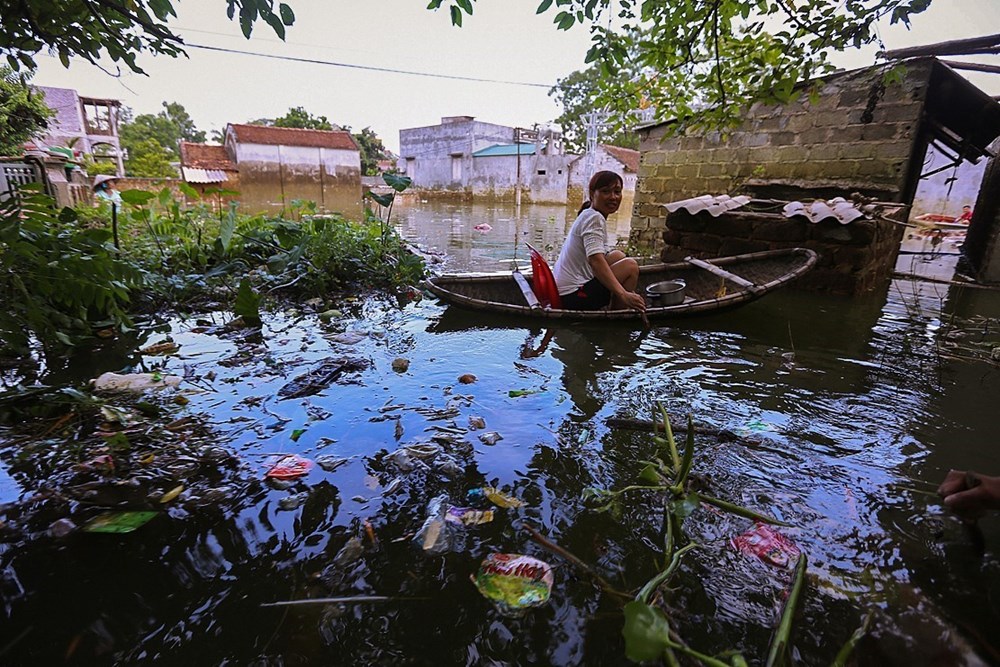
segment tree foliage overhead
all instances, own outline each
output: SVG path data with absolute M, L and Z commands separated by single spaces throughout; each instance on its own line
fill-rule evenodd
M 274 120 L 272 124 L 277 127 L 306 129 L 329 130 L 340 129 L 335 127 L 325 116 L 314 116 L 305 110 L 302 106 L 291 108 L 285 115 Z
M 52 48 L 67 68 L 71 57 L 81 57 L 95 64 L 106 54 L 114 63 L 123 63 L 134 72 L 144 73 L 135 60 L 143 52 L 173 56 L 184 54 L 183 40 L 168 27 L 168 21 L 176 15 L 173 0 L 21 0 L 3 2 L 0 29 L 0 51 L 14 70 L 36 68 L 34 56 L 43 49 Z M 294 23 L 294 13 L 287 4 L 273 0 L 224 0 L 230 20 L 238 19 L 243 34 L 249 39 L 256 21 L 263 20 L 283 41 L 286 27 Z
M 595 108 L 608 107 L 618 125 L 628 124 L 628 115 L 639 103 L 655 107 L 658 120 L 678 118 L 715 126 L 735 121 L 745 104 L 757 100 L 782 103 L 796 95 L 795 84 L 832 70 L 828 55 L 877 42 L 876 22 L 883 18 L 909 26 L 910 17 L 927 9 L 930 0 L 541 0 L 536 13 L 552 13 L 557 30 L 568 30 L 578 25 L 589 26 L 593 41 L 585 62 L 597 65 L 601 73 Z M 447 0 L 452 23 L 461 27 L 463 13 L 471 16 L 474 0 Z M 428 9 L 442 8 L 446 0 L 431 0 Z M 636 72 L 626 78 L 621 72 Z
M 0 155 L 17 155 L 21 153 L 22 144 L 47 126 L 47 121 L 53 112 L 44 104 L 44 96 L 32 90 L 28 83 L 28 76 L 16 74 L 8 67 L 0 66 Z

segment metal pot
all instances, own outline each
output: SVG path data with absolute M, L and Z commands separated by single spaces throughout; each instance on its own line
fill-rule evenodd
M 683 303 L 685 299 L 685 293 L 686 283 L 680 279 L 655 283 L 646 287 L 646 295 L 652 307 L 662 307 L 676 305 Z

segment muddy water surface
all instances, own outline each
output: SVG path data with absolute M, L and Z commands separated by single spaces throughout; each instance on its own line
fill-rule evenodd
M 323 323 L 305 307 L 267 317 L 262 335 L 216 332 L 192 319 L 171 319 L 142 344 L 171 337 L 181 349 L 168 357 L 97 356 L 58 380 L 78 383 L 101 372 L 156 368 L 183 376 L 184 407 L 165 401 L 174 418 L 195 417 L 200 429 L 175 436 L 233 452 L 235 459 L 188 473 L 189 489 L 140 530 L 120 536 L 74 532 L 55 538 L 39 525 L 28 541 L 4 533 L 0 559 L 4 621 L 0 627 L 0 664 L 96 664 L 312 665 L 317 664 L 625 664 L 620 606 L 566 561 L 529 539 L 528 523 L 585 561 L 618 589 L 634 592 L 662 566 L 662 515 L 656 495 L 630 494 L 620 514 L 593 512 L 582 498 L 587 487 L 619 488 L 631 483 L 657 448 L 647 432 L 607 426 L 608 418 L 648 419 L 657 400 L 680 422 L 690 412 L 703 427 L 694 474 L 715 495 L 764 511 L 795 526 L 781 531 L 809 556 L 809 585 L 795 635 L 795 655 L 802 664 L 826 666 L 870 611 L 870 633 L 857 647 L 861 664 L 991 664 L 1000 662 L 994 635 L 1000 624 L 1000 521 L 984 518 L 979 542 L 929 494 L 950 466 L 1000 474 L 996 406 L 1000 404 L 1000 368 L 989 362 L 952 359 L 942 333 L 949 318 L 1000 317 L 998 294 L 898 280 L 884 292 L 852 300 L 785 291 L 730 313 L 637 329 L 608 325 L 543 327 L 446 308 L 432 299 L 337 304 L 344 316 Z M 697 543 L 665 599 L 678 634 L 705 654 L 739 649 L 751 664 L 762 664 L 790 578 L 789 571 L 737 552 L 729 542 L 752 524 L 701 508 L 685 524 Z M 532 223 L 519 230 L 512 212 L 415 203 L 398 211 L 406 236 L 447 253 L 447 270 L 498 270 L 512 255 L 509 231 L 556 250 L 571 211 L 525 207 Z M 468 581 L 486 553 L 528 553 L 556 567 L 551 602 L 519 618 L 503 617 Z M 432 498 L 443 495 L 455 506 L 480 506 L 470 490 L 492 485 L 525 502 L 523 509 L 497 509 L 492 523 L 447 531 L 444 553 L 430 556 L 414 540 Z M 20 461 L 14 446 L 1 448 L 0 504 L 29 505 L 45 475 Z M 342 374 L 317 394 L 281 399 L 286 384 L 329 358 L 364 359 L 367 369 Z M 323 462 L 298 481 L 265 481 L 267 466 L 286 452 Z M 385 595 L 392 600 L 291 607 L 261 606 L 278 600 Z M 102 508 L 70 502 L 71 517 L 80 525 Z M 492 446 L 479 437 L 487 431 L 503 437 Z M 483 234 L 471 228 L 486 219 L 493 229 Z

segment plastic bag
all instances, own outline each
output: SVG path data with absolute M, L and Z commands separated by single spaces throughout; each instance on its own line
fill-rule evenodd
M 514 554 L 493 553 L 488 555 L 482 562 L 477 574 L 471 580 L 482 595 L 493 602 L 499 611 L 506 615 L 516 616 L 521 615 L 529 609 L 543 604 L 548 601 L 553 583 L 553 574 L 551 568 L 547 563 L 529 556 Z
M 452 549 L 456 531 L 459 530 L 458 525 L 447 520 L 448 498 L 445 494 L 432 498 L 427 507 L 427 518 L 414 537 L 414 542 L 426 553 L 432 555 L 439 555 L 447 552 Z

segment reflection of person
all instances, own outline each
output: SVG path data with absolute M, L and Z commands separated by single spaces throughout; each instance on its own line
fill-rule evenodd
M 962 206 L 962 214 L 954 219 L 954 222 L 959 223 L 967 223 L 971 220 L 973 213 L 972 208 L 968 205 Z
M 993 477 L 977 474 L 970 471 L 950 470 L 938 490 L 938 495 L 942 497 L 944 506 L 966 519 L 976 519 L 990 509 L 1000 510 L 1000 477 Z
M 110 202 L 119 206 L 123 203 L 120 194 L 113 186 L 114 181 L 118 181 L 118 177 L 113 175 L 99 175 L 94 178 L 93 187 L 96 199 Z
M 612 308 L 645 310 L 644 298 L 634 292 L 638 279 L 638 263 L 618 250 L 607 251 L 607 217 L 617 211 L 621 203 L 623 181 L 619 175 L 610 171 L 599 171 L 591 179 L 589 185 L 589 200 L 585 202 L 571 228 L 555 266 L 554 273 L 563 308 L 579 310 L 596 310 L 611 304 Z
M 933 232 L 931 238 L 931 255 L 934 256 L 939 252 L 939 246 L 943 243 L 944 237 L 942 230 L 938 229 Z

